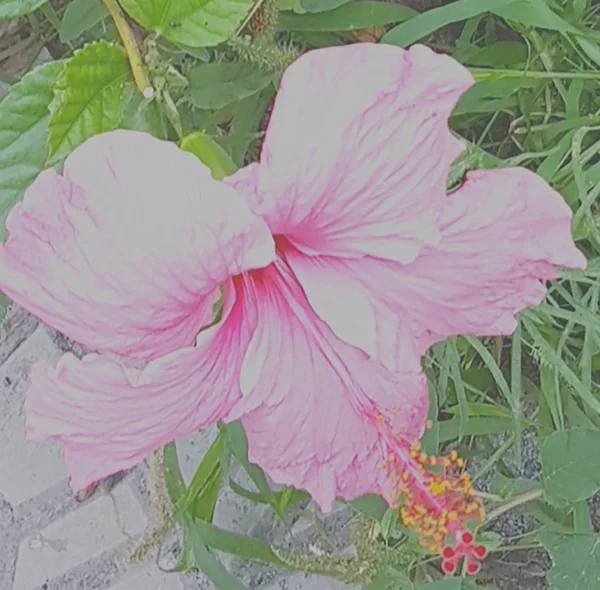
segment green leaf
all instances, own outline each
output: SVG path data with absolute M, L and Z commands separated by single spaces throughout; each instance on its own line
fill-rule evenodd
M 449 24 L 462 21 L 510 4 L 516 0 L 487 0 L 483 2 L 479 0 L 458 0 L 447 5 L 424 12 L 406 22 L 399 25 L 384 35 L 381 42 L 406 47 L 441 28 Z
M 40 6 L 45 3 L 46 0 L 0 0 L 0 21 L 22 16 L 32 12 Z
M 103 20 L 108 14 L 101 0 L 72 0 L 67 6 L 63 16 L 59 32 L 59 37 L 61 42 L 66 43 L 72 41 L 91 28 Z
M 349 503 L 354 509 L 362 513 L 366 518 L 374 520 L 381 520 L 385 514 L 389 507 L 388 503 L 380 496 L 371 494 L 367 494 L 350 501 Z
M 486 590 L 483 588 L 474 584 L 474 582 L 467 578 L 462 578 L 455 577 L 451 578 L 445 578 L 428 583 L 423 583 L 417 586 L 418 590 Z
M 119 123 L 118 128 L 145 132 L 162 139 L 168 139 L 167 123 L 166 119 L 156 101 L 145 99 L 134 84 L 130 82 L 125 85 L 123 99 L 123 106 Z
M 156 32 L 168 39 L 192 47 L 208 47 L 217 45 L 229 39 L 248 12 L 254 0 L 121 0 L 121 5 L 130 16 L 145 28 Z
M 189 91 L 192 104 L 199 109 L 220 109 L 230 104 L 253 95 L 266 87 L 272 81 L 272 75 L 261 71 L 251 65 L 243 63 L 228 63 L 201 64 L 193 68 L 188 75 L 190 82 Z
M 210 169 L 213 177 L 219 180 L 234 173 L 237 168 L 228 155 L 220 146 L 204 133 L 200 132 L 195 132 L 188 135 L 182 139 L 180 146 L 182 150 L 192 153 Z
M 38 67 L 29 73 L 18 83 L 11 87 L 9 93 L 0 103 L 0 243 L 6 240 L 5 220 L 9 212 L 44 166 L 48 155 L 48 108 L 53 98 L 53 85 L 64 66 L 64 62 L 51 62 Z
M 600 489 L 600 454 L 598 450 L 600 446 L 600 432 L 591 430 L 574 429 L 572 430 L 554 432 L 544 442 L 541 449 L 541 460 L 546 500 L 554 506 L 561 507 L 590 497 Z
M 340 6 L 349 2 L 349 0 L 302 0 L 302 5 L 304 9 L 308 12 L 313 13 L 318 13 L 327 11 L 332 10 Z
M 553 590 L 597 590 L 600 577 L 600 535 L 570 535 L 551 533 L 540 534 L 539 539 L 551 556 L 553 566 L 548 574 L 547 579 Z
M 399 571 L 388 565 L 384 565 L 368 585 L 365 586 L 365 590 L 413 590 L 414 586 L 407 574 Z
M 0 324 L 1 324 L 7 313 L 8 309 L 10 306 L 11 301 L 0 292 Z
M 184 557 L 187 563 L 191 563 L 192 567 L 196 567 L 201 570 L 214 585 L 217 590 L 247 590 L 247 588 L 231 575 L 221 563 L 206 546 L 205 541 L 198 526 L 201 522 L 194 522 L 191 516 L 187 515 L 184 519 L 184 531 L 186 542 L 186 555 Z
M 54 163 L 65 157 L 84 141 L 94 135 L 115 129 L 120 121 L 125 84 L 132 79 L 125 51 L 121 47 L 103 42 L 99 42 L 87 46 L 77 52 L 66 65 L 55 87 L 55 100 L 50 104 L 51 116 L 49 124 L 50 140 L 50 163 Z
M 176 505 L 184 495 L 186 491 L 186 486 L 180 469 L 176 447 L 175 443 L 170 443 L 164 447 L 164 452 L 163 459 L 165 483 L 170 500 L 173 505 Z
M 321 14 L 313 14 L 299 15 L 285 12 L 281 14 L 277 26 L 278 30 L 287 31 L 309 31 L 313 32 L 332 31 L 351 31 L 369 27 L 380 26 L 405 21 L 419 13 L 409 8 L 396 4 L 390 4 L 368 1 L 345 5 L 332 11 Z
M 516 0 L 507 6 L 501 6 L 491 9 L 492 12 L 503 18 L 522 25 L 530 27 L 543 28 L 562 32 L 577 33 L 581 32 L 559 16 L 542 0 Z

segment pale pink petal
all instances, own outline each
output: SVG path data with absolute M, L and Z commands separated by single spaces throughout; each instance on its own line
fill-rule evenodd
M 224 311 L 225 322 L 201 332 L 196 347 L 187 347 L 150 362 L 144 369 L 127 367 L 103 355 L 91 354 L 79 360 L 70 354 L 65 355 L 54 368 L 44 362 L 33 366 L 30 377 L 31 382 L 26 401 L 26 418 L 29 438 L 33 440 L 57 439 L 62 444 L 73 489 L 79 490 L 118 471 L 130 468 L 142 460 L 152 451 L 180 437 L 193 432 L 224 417 L 240 397 L 239 374 L 244 352 L 251 335 L 251 322 L 242 321 L 242 305 L 236 301 L 234 305 L 233 292 L 229 287 L 227 307 Z
M 468 334 L 480 336 L 510 334 L 516 327 L 515 314 L 525 308 L 539 304 L 547 292 L 543 281 L 557 278 L 555 267 L 585 268 L 585 258 L 576 247 L 571 236 L 571 212 L 561 196 L 547 185 L 540 177 L 524 168 L 471 172 L 462 188 L 448 197 L 440 223 L 442 238 L 438 246 L 425 248 L 413 263 L 405 265 L 369 258 L 361 260 L 344 260 L 327 257 L 311 258 L 289 251 L 286 257 L 301 283 L 313 308 L 340 337 L 371 354 L 374 350 L 374 333 L 380 339 L 390 337 L 390 331 L 404 332 L 415 339 L 419 353 L 423 353 L 430 345 L 451 335 Z M 387 309 L 386 322 L 374 318 L 374 309 L 378 314 Z M 343 316 L 349 317 L 350 326 L 343 324 Z M 352 307 L 357 299 L 366 303 Z
M 68 336 L 96 350 L 107 351 L 135 358 L 150 359 L 192 344 L 200 329 L 212 320 L 214 304 L 219 296 L 218 285 L 234 274 L 269 264 L 274 257 L 274 245 L 265 222 L 253 215 L 241 197 L 230 188 L 212 179 L 208 168 L 195 157 L 149 135 L 130 131 L 117 131 L 94 137 L 75 150 L 65 163 L 63 177 L 51 170 L 43 171 L 11 213 L 6 224 L 11 236 L 4 247 L 0 246 L 0 289 L 22 306 Z
M 350 257 L 369 255 L 410 263 L 425 244 L 436 244 L 439 238 L 438 222 L 450 164 L 463 149 L 450 132 L 446 122 L 460 96 L 474 83 L 469 72 L 450 57 L 436 54 L 424 46 L 414 46 L 408 51 L 392 46 L 365 43 L 308 52 L 286 70 L 275 102 L 259 164 L 236 174 L 227 181 L 251 194 L 251 208 L 266 219 L 273 233 L 284 235 L 303 252 Z
M 386 448 L 378 432 L 378 420 L 385 417 L 398 437 L 409 442 L 421 436 L 424 428 L 428 402 L 427 386 L 417 356 L 413 353 L 411 363 L 407 362 L 403 373 L 391 374 L 378 361 L 336 338 L 329 328 L 315 316 L 295 278 L 283 261 L 279 260 L 276 264 L 252 274 L 243 288 L 247 309 L 256 308 L 257 325 L 243 362 L 240 380 L 243 398 L 232 411 L 230 418 L 241 417 L 249 440 L 249 459 L 261 466 L 276 482 L 306 489 L 325 510 L 330 509 L 337 495 L 349 499 L 368 492 L 383 491 L 381 461 L 387 457 Z

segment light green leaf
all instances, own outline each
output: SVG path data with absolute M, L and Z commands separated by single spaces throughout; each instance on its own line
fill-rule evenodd
M 483 588 L 474 584 L 474 582 L 467 578 L 462 578 L 455 577 L 451 578 L 445 578 L 428 583 L 423 583 L 418 586 L 418 590 L 486 590 Z
M 121 115 L 125 84 L 132 79 L 125 51 L 121 47 L 103 42 L 97 42 L 77 51 L 65 67 L 55 87 L 55 100 L 50 104 L 51 116 L 49 124 L 50 140 L 50 158 L 48 162 L 53 163 L 65 157 L 86 139 L 94 135 L 115 129 L 118 125 Z
M 162 35 L 167 39 L 193 47 L 208 47 L 217 45 L 230 38 L 248 12 L 254 0 L 121 0 L 121 4 L 126 12 L 134 19 L 147 29 L 152 30 Z
M 354 509 L 362 513 L 366 518 L 374 520 L 381 520 L 390 506 L 386 502 L 381 496 L 372 494 L 367 494 L 350 501 L 349 503 Z
M 302 5 L 304 9 L 308 12 L 313 13 L 317 13 L 329 11 L 339 7 L 349 2 L 349 0 L 302 0 Z
M 553 590 L 597 590 L 600 577 L 600 535 L 571 535 L 551 533 L 546 533 L 539 536 L 541 542 L 550 554 L 553 564 L 547 578 Z
M 302 0 L 275 0 L 276 5 L 279 10 L 284 11 L 292 10 L 297 13 L 306 13 L 306 11 L 302 5 Z
M 308 14 L 302 15 L 287 13 L 281 13 L 277 26 L 278 30 L 313 32 L 336 31 L 351 31 L 376 26 L 380 26 L 405 21 L 415 16 L 417 12 L 405 6 L 369 1 L 365 1 L 342 6 L 334 10 L 321 14 Z
M 545 499 L 554 506 L 561 507 L 590 497 L 600 489 L 600 432 L 591 430 L 573 429 L 573 430 L 553 432 L 544 442 L 541 449 L 542 471 L 545 489 Z
M 47 0 L 0 0 L 0 21 L 22 16 L 32 12 L 44 3 Z
M 148 99 L 144 98 L 133 82 L 128 82 L 125 86 L 123 98 L 123 106 L 119 123 L 118 128 L 123 129 L 134 130 L 149 133 L 161 139 L 168 139 L 167 124 L 166 118 L 156 102 Z
M 413 590 L 414 586 L 406 573 L 399 571 L 388 565 L 386 565 L 381 569 L 369 584 L 365 586 L 365 590 Z
M 265 88 L 272 81 L 272 74 L 263 72 L 248 64 L 242 63 L 213 63 L 211 64 L 201 64 L 193 68 L 188 75 L 190 81 L 189 92 L 192 104 L 199 109 L 218 109 L 240 100 L 247 98 Z
M 53 86 L 63 67 L 64 62 L 51 62 L 38 67 L 26 75 L 19 83 L 12 86 L 8 94 L 0 103 L 0 243 L 6 239 L 5 220 L 12 207 L 22 196 L 25 190 L 44 167 L 48 154 L 48 108 L 53 98 Z
M 10 305 L 10 301 L 0 292 L 0 324 L 1 324 L 6 315 L 7 312 Z
M 403 47 L 406 47 L 449 24 L 462 21 L 510 4 L 515 0 L 478 0 L 458 0 L 447 5 L 424 12 L 406 22 L 399 25 L 383 36 L 382 42 Z
M 209 167 L 214 178 L 219 180 L 234 173 L 237 168 L 225 151 L 209 137 L 201 132 L 195 132 L 183 138 L 180 145 L 181 149 L 192 153 L 207 166 Z
M 59 37 L 62 43 L 67 43 L 75 39 L 104 19 L 108 14 L 101 0 L 73 0 L 68 4 L 64 13 L 59 32 Z

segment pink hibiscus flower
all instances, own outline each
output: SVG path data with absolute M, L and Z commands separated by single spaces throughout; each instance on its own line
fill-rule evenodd
M 350 499 L 369 492 L 381 493 L 392 503 L 408 495 L 402 520 L 433 538 L 439 551 L 443 532 L 460 530 L 463 516 L 479 511 L 476 500 L 455 501 L 457 494 L 470 495 L 470 485 L 456 457 L 444 458 L 442 475 L 428 469 L 434 462 L 413 445 L 425 428 L 428 395 L 419 359 L 431 344 L 456 334 L 509 334 L 515 327 L 514 313 L 543 300 L 545 280 L 556 279 L 555 266 L 584 268 L 585 260 L 570 236 L 571 212 L 560 196 L 535 174 L 518 168 L 471 173 L 460 190 L 446 196 L 448 168 L 463 148 L 448 130 L 447 120 L 461 94 L 473 84 L 469 72 L 450 58 L 416 45 L 408 51 L 384 45 L 363 44 L 308 52 L 284 73 L 260 159 L 220 184 L 198 160 L 171 144 L 141 133 L 118 131 L 90 138 L 67 159 L 63 174 L 43 171 L 8 217 L 9 240 L 0 250 L 0 288 L 16 302 L 68 336 L 97 351 L 80 360 L 67 353 L 54 368 L 45 362 L 33 366 L 26 406 L 29 437 L 61 441 L 75 490 L 141 461 L 152 450 L 214 422 L 241 419 L 249 439 L 249 456 L 276 482 L 308 490 L 323 509 L 330 509 L 336 497 Z M 214 306 L 223 297 L 222 321 L 211 326 Z

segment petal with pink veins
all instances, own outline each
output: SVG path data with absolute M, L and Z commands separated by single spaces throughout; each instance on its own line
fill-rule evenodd
M 265 218 L 274 235 L 284 235 L 299 249 L 306 253 L 352 257 L 367 255 L 403 262 L 411 262 L 426 244 L 435 244 L 439 240 L 438 221 L 446 189 L 446 180 L 451 163 L 463 149 L 447 128 L 448 118 L 459 98 L 473 83 L 471 75 L 457 62 L 417 44 L 408 51 L 392 46 L 365 43 L 308 52 L 288 68 L 284 74 L 268 127 L 259 165 L 242 170 L 226 181 L 249 192 L 252 210 Z
M 184 348 L 148 363 L 143 369 L 126 366 L 104 355 L 91 354 L 80 360 L 69 353 L 60 359 L 55 369 L 45 362 L 38 363 L 32 367 L 25 409 L 29 440 L 57 440 L 62 444 L 73 489 L 79 490 L 116 472 L 130 468 L 145 458 L 149 453 L 178 438 L 196 431 L 226 416 L 233 405 L 240 399 L 239 372 L 252 329 L 252 318 L 242 317 L 242 303 L 234 300 L 233 289 L 228 287 L 224 322 L 200 333 L 196 346 Z
M 325 510 L 329 510 L 337 495 L 350 500 L 364 493 L 383 490 L 381 462 L 387 457 L 386 446 L 378 434 L 378 419 L 386 419 L 398 438 L 410 442 L 421 436 L 424 428 L 428 402 L 427 385 L 417 356 L 413 354 L 411 363 L 402 374 L 391 374 L 376 359 L 370 359 L 361 351 L 341 341 L 315 316 L 294 276 L 282 260 L 246 279 L 243 288 L 248 308 L 256 308 L 256 328 L 243 361 L 240 379 L 243 398 L 232 411 L 230 418 L 241 418 L 249 440 L 249 459 L 262 467 L 276 482 L 306 489 Z
M 571 211 L 561 196 L 535 174 L 523 168 L 470 172 L 463 186 L 447 198 L 440 222 L 442 238 L 438 246 L 425 248 L 414 262 L 404 265 L 368 257 L 360 260 L 344 260 L 331 257 L 308 257 L 291 252 L 286 256 L 316 313 L 343 339 L 373 355 L 373 334 L 377 334 L 377 341 L 388 341 L 398 332 L 415 339 L 418 354 L 422 354 L 434 343 L 453 335 L 466 334 L 485 336 L 509 334 L 516 328 L 515 314 L 525 308 L 538 305 L 546 294 L 545 281 L 557 278 L 555 267 L 581 269 L 585 267 L 585 257 L 575 246 L 571 233 Z M 385 322 L 375 318 L 373 309 L 380 314 L 386 309 Z M 350 305 L 354 300 L 368 302 L 370 306 Z M 397 357 L 402 365 L 402 348 L 397 346 Z M 359 293 L 347 296 L 352 287 Z M 343 325 L 344 316 L 351 325 Z M 330 301 L 337 302 L 335 311 Z
M 42 172 L 10 214 L 6 225 L 10 235 L 6 244 L 0 247 L 0 289 L 17 303 L 68 336 L 93 349 L 139 359 L 155 358 L 185 346 L 192 345 L 200 329 L 213 319 L 213 306 L 219 298 L 219 285 L 236 273 L 268 265 L 274 258 L 274 244 L 266 223 L 254 215 L 235 191 L 212 178 L 207 167 L 194 157 L 169 143 L 138 132 L 118 131 L 92 137 L 66 159 L 63 177 L 52 170 Z

